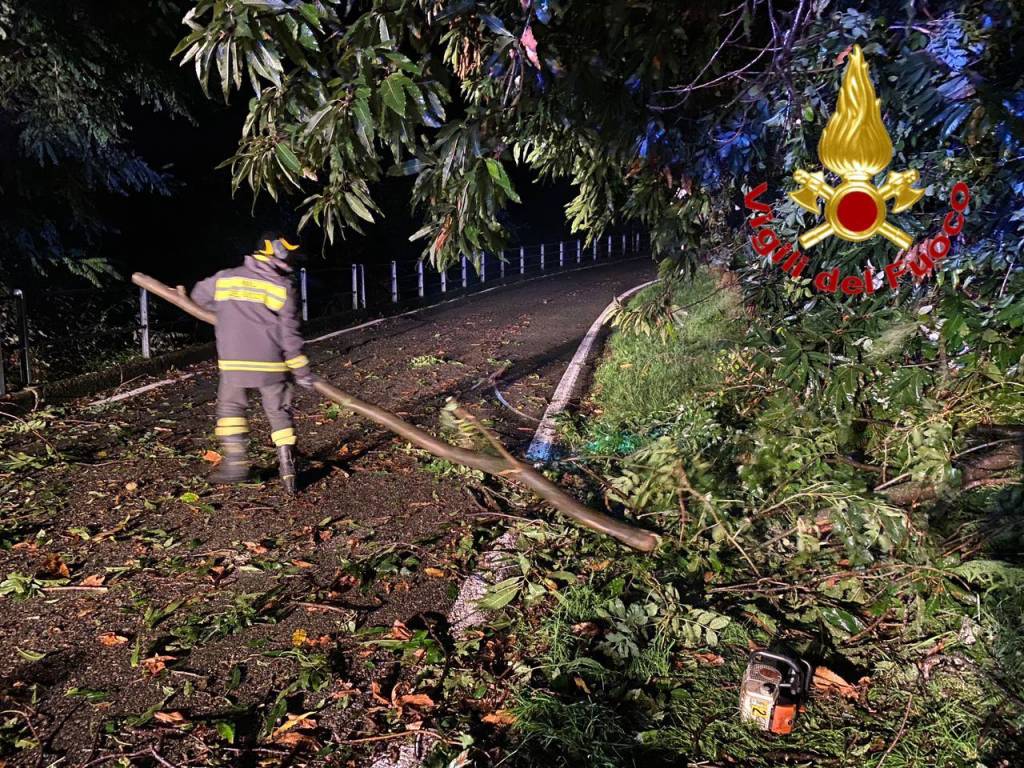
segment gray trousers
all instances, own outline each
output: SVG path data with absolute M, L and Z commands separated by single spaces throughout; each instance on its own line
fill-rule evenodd
M 225 382 L 223 376 L 219 383 L 216 411 L 217 419 L 216 434 L 220 439 L 231 438 L 237 441 L 246 439 L 250 430 L 246 415 L 248 404 L 248 390 L 251 388 Z M 263 408 L 271 427 L 271 438 L 276 446 L 294 445 L 296 441 L 293 419 L 291 385 L 286 380 L 254 389 L 259 389 Z

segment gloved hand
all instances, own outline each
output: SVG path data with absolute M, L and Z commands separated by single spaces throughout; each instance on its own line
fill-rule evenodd
M 307 372 L 295 374 L 295 383 L 306 389 L 311 390 L 314 388 L 315 378 L 312 374 Z

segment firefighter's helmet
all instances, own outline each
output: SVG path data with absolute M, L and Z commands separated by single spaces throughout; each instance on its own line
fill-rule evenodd
M 292 272 L 293 252 L 299 249 L 299 245 L 288 241 L 284 236 L 277 232 L 265 232 L 260 236 L 253 256 L 259 261 L 268 263 L 277 270 L 283 272 Z

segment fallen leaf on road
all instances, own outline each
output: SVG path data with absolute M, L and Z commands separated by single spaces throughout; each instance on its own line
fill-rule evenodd
M 202 459 L 214 465 L 219 464 L 222 459 L 222 455 L 217 452 L 212 450 L 208 450 L 202 455 Z
M 106 632 L 98 636 L 98 641 L 103 645 L 109 647 L 114 647 L 122 645 L 128 642 L 128 638 L 110 632 Z
M 712 653 L 697 653 L 693 655 L 698 661 L 704 664 L 715 667 L 722 666 L 725 662 L 724 658 L 720 655 Z
M 68 578 L 70 575 L 69 569 L 62 559 L 59 554 L 53 553 L 49 553 L 45 558 L 42 564 L 41 569 L 45 574 L 56 577 Z
M 815 671 L 813 681 L 814 689 L 820 693 L 827 694 L 836 693 L 847 699 L 857 699 L 859 695 L 858 689 L 840 676 L 827 668 L 819 666 Z M 866 684 L 868 678 L 863 678 L 861 682 Z
M 172 725 L 179 725 L 187 722 L 185 717 L 180 711 L 173 711 L 169 712 L 158 712 L 154 714 L 154 719 L 162 723 Z
M 394 639 L 402 641 L 409 640 L 412 636 L 412 632 L 408 630 L 405 624 L 399 620 L 396 619 L 393 624 L 390 635 Z
M 494 712 L 484 716 L 481 721 L 489 724 L 505 726 L 514 725 L 517 721 L 517 717 L 508 710 L 500 709 Z
M 595 637 L 601 633 L 601 627 L 595 623 L 590 621 L 574 624 L 572 627 L 572 633 L 585 637 Z
M 307 632 L 303 629 L 296 629 L 293 633 L 291 639 L 291 643 L 293 647 L 298 648 L 303 645 L 307 638 Z
M 373 698 L 379 702 L 390 706 L 392 702 L 388 699 L 382 696 L 380 686 L 376 681 L 371 681 L 371 694 Z
M 427 707 L 432 707 L 436 704 L 427 694 L 407 694 L 398 697 L 395 702 L 399 707 L 407 705 Z
M 155 655 L 142 661 L 142 665 L 150 674 L 155 676 L 165 669 L 166 662 L 176 660 L 176 657 L 168 655 Z
M 274 743 L 289 747 L 293 747 L 305 746 L 311 749 L 315 749 L 317 745 L 316 741 L 310 736 L 299 731 L 289 731 L 278 736 L 272 739 Z
M 105 582 L 105 576 L 100 574 L 95 574 L 89 576 L 82 580 L 81 586 L 92 587 L 101 587 Z
M 271 740 L 281 743 L 281 736 L 292 729 L 298 730 L 315 729 L 317 726 L 317 721 L 308 718 L 309 713 L 305 713 L 300 715 L 288 714 L 285 722 L 271 733 Z
M 428 567 L 424 569 L 424 573 L 429 576 L 437 578 L 444 577 L 446 573 L 441 569 L 433 567 Z

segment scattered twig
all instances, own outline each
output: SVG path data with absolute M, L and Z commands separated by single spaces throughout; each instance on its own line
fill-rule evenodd
M 1015 477 L 1003 477 L 999 478 L 981 478 L 973 480 L 963 486 L 962 491 L 970 491 L 977 487 L 992 486 L 1011 484 L 1022 484 L 1022 479 Z
M 346 615 L 352 613 L 352 609 L 347 609 L 320 603 L 300 601 L 292 601 L 291 604 L 297 606 L 304 607 L 310 609 L 337 613 Z
M 19 709 L 9 709 L 0 712 L 0 715 L 6 715 L 11 714 L 19 716 L 25 721 L 35 740 L 39 751 L 36 762 L 37 766 L 42 766 L 44 759 L 44 743 L 35 726 L 30 716 L 25 712 Z
M 100 757 L 83 764 L 78 768 L 89 768 L 117 759 L 125 759 L 129 760 L 151 754 L 149 748 L 135 752 L 126 754 L 124 753 L 115 753 Z
M 436 731 L 425 729 L 399 732 L 357 738 L 340 740 L 335 743 L 350 745 L 376 742 L 424 734 L 429 734 L 442 741 L 447 741 Z
M 880 768 L 901 739 L 904 733 L 909 716 L 912 704 L 914 699 L 913 694 L 910 693 L 902 721 L 898 729 L 895 737 L 875 767 Z
M 873 491 L 877 493 L 878 492 L 901 482 L 911 477 L 911 472 L 906 472 L 885 482 L 884 482 L 879 485 L 874 487 Z
M 165 759 L 158 753 L 154 747 L 150 747 L 149 754 L 158 762 L 166 768 L 177 768 L 176 766 Z

